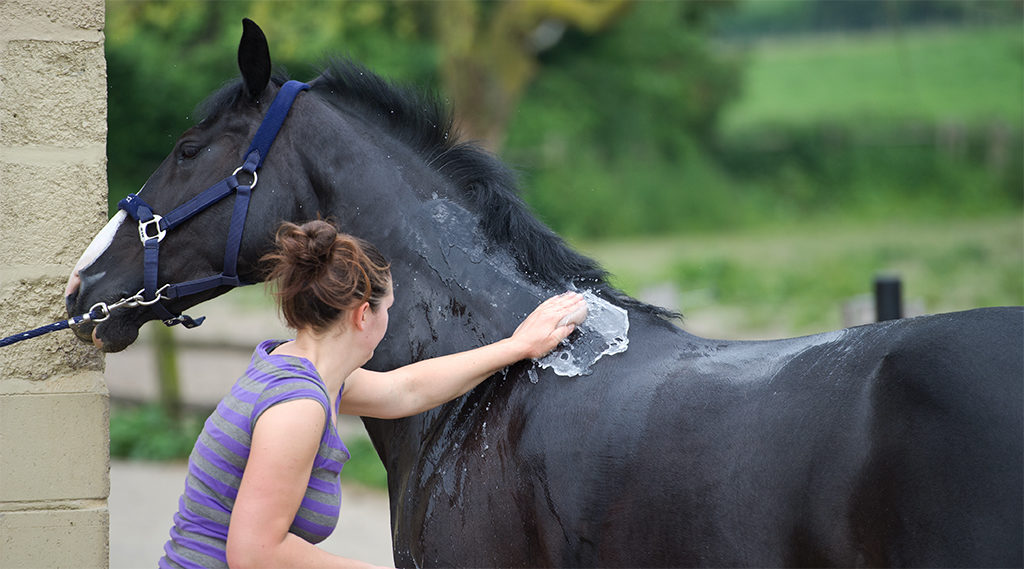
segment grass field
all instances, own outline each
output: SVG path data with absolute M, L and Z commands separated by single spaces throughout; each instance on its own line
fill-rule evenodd
M 849 123 L 898 121 L 957 122 L 971 125 L 1000 121 L 1019 127 L 1024 116 L 1024 37 L 1018 24 L 1004 27 L 919 29 L 907 31 L 896 29 L 869 34 L 797 37 L 757 43 L 750 51 L 742 98 L 724 115 L 723 128 L 726 134 L 766 124 L 808 125 L 822 122 Z
M 728 234 L 681 236 L 639 240 L 579 243 L 579 249 L 600 261 L 613 275 L 613 282 L 630 294 L 643 297 L 650 288 L 671 286 L 686 320 L 684 327 L 695 334 L 721 338 L 750 339 L 803 335 L 843 327 L 842 305 L 858 295 L 870 294 L 875 274 L 894 274 L 902 277 L 905 303 L 929 313 L 952 311 L 987 306 L 1024 304 L 1024 215 L 1016 214 L 934 222 L 866 222 L 820 221 Z

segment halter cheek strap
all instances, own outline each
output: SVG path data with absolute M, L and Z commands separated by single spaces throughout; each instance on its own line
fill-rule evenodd
M 257 172 L 262 165 L 298 93 L 309 89 L 309 84 L 289 80 L 280 89 L 258 129 L 245 155 L 245 162 L 231 174 L 188 201 L 162 216 L 155 213 L 154 209 L 136 194 L 130 194 L 119 202 L 119 207 L 138 222 L 139 236 L 144 248 L 143 297 L 167 326 L 182 323 L 187 329 L 200 325 L 205 317 L 194 319 L 186 315 L 173 313 L 160 302 L 198 293 L 221 286 L 237 287 L 248 283 L 241 282 L 237 274 L 237 264 L 248 206 L 252 190 L 258 182 Z M 223 271 L 219 274 L 180 283 L 158 286 L 160 243 L 169 231 L 233 193 L 235 197 L 224 256 Z

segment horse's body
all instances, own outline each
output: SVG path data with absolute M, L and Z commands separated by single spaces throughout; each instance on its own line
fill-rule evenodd
M 425 566 L 927 566 L 1014 565 L 1021 549 L 1021 378 L 991 382 L 1019 365 L 1020 312 L 984 310 L 866 326 L 824 335 L 771 342 L 719 342 L 693 337 L 644 314 L 632 314 L 629 350 L 595 366 L 594 375 L 569 379 L 551 376 L 531 385 L 518 372 L 484 385 L 469 397 L 407 422 L 367 423 L 389 470 L 397 561 Z M 997 336 L 1009 340 L 983 361 L 972 354 L 991 353 Z
M 570 249 L 522 208 L 507 170 L 482 152 L 449 140 L 449 121 L 432 105 L 389 87 L 364 70 L 342 63 L 318 78 L 296 102 L 254 188 L 239 264 L 241 277 L 259 281 L 258 259 L 267 249 L 278 221 L 332 216 L 343 229 L 374 242 L 392 261 L 396 296 L 392 324 L 369 367 L 384 369 L 504 338 L 541 298 L 575 285 L 629 310 L 628 350 L 594 362 L 590 376 L 562 377 L 523 361 L 463 397 L 417 417 L 394 421 L 364 421 L 388 472 L 396 564 L 400 566 L 749 566 L 818 565 L 1019 566 L 1022 562 L 1022 456 L 1022 350 L 1024 315 L 1020 308 L 988 309 L 889 322 L 815 336 L 769 342 L 730 342 L 696 338 L 665 321 L 664 313 L 609 288 L 599 268 Z M 263 36 L 249 26 L 239 51 L 243 82 L 212 97 L 208 118 L 186 133 L 141 193 L 156 210 L 168 210 L 234 169 L 275 91 Z M 71 312 L 134 293 L 143 281 L 137 231 L 115 220 L 68 291 Z M 166 237 L 160 275 L 179 281 L 219 270 L 229 205 L 217 205 Z M 112 351 L 128 345 L 152 313 L 140 309 L 78 331 Z M 176 311 L 226 291 L 219 290 L 166 303 Z

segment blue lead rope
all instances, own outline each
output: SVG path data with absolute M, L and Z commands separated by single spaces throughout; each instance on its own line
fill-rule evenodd
M 66 320 L 59 321 L 24 332 L 6 337 L 0 340 L 0 348 L 52 332 L 70 328 L 70 327 L 84 322 L 101 319 L 106 315 L 102 309 L 95 308 L 89 313 L 85 314 Z
M 97 323 L 105 321 L 110 315 L 112 311 L 124 308 L 132 308 L 140 306 L 149 306 L 167 298 L 165 294 L 170 285 L 165 285 L 156 291 L 154 299 L 148 300 L 144 298 L 144 289 L 132 296 L 123 298 L 109 305 L 103 302 L 98 302 L 91 307 L 89 312 L 69 319 L 56 322 L 25 332 L 9 336 L 0 340 L 0 347 L 6 346 L 55 331 L 66 329 L 84 322 L 92 322 Z

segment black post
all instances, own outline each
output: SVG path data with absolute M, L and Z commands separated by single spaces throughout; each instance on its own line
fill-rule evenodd
M 876 321 L 892 320 L 902 318 L 902 303 L 901 282 L 899 277 L 888 275 L 880 275 L 875 278 L 874 284 L 875 294 Z

